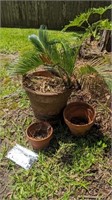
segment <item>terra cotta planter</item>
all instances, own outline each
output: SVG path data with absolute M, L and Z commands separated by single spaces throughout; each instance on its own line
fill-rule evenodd
M 94 108 L 90 105 L 84 102 L 73 102 L 69 104 L 65 107 L 63 114 L 65 123 L 66 123 L 70 130 L 72 134 L 77 135 L 75 136 L 80 136 L 85 135 L 87 131 L 89 131 L 91 127 L 92 127 L 95 121 L 95 112 Z
M 63 109 L 66 105 L 68 99 L 72 91 L 72 88 L 65 89 L 63 92 L 51 93 L 50 92 L 48 93 L 36 92 L 24 86 L 24 84 L 23 83 L 23 88 L 24 88 L 30 100 L 32 109 L 33 109 L 34 114 L 37 119 L 50 122 L 51 123 L 59 118 L 60 117 L 58 117 Z M 36 71 L 38 72 L 34 72 L 34 76 L 36 74 L 38 76 L 50 76 L 50 74 L 46 71 Z
M 34 123 L 29 126 L 26 131 L 27 138 L 34 149 L 40 150 L 46 148 L 49 144 L 49 143 L 52 138 L 53 133 L 53 129 L 51 125 L 49 123 L 45 122 L 36 122 L 38 123 Z M 43 133 L 44 134 L 48 135 L 46 137 L 42 137 Z M 36 134 L 40 137 L 34 137 L 34 135 L 36 136 Z

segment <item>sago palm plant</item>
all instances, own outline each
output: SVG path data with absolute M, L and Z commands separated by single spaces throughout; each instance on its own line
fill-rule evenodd
M 39 30 L 38 36 L 33 34 L 29 36 L 29 39 L 33 45 L 33 48 L 29 49 L 22 54 L 16 62 L 11 65 L 10 68 L 11 72 L 14 73 L 24 75 L 30 71 L 34 69 L 35 69 L 41 65 L 44 65 L 45 68 L 55 74 L 57 74 L 62 78 L 66 76 L 66 82 L 67 86 L 71 86 L 71 82 L 70 78 L 72 74 L 74 69 L 74 64 L 78 53 L 78 49 L 80 48 L 76 47 L 74 50 L 72 47 L 70 47 L 66 40 L 63 39 L 59 40 L 54 39 L 52 40 L 49 39 L 48 32 L 45 26 L 41 26 Z
M 102 76 L 106 83 L 110 91 L 112 91 L 112 70 L 111 65 L 112 67 L 111 55 L 106 55 L 102 56 L 102 57 L 91 60 L 91 61 L 88 67 L 87 68 L 89 67 L 90 69 L 90 73 L 92 73 L 95 69 L 97 73 L 101 76 Z
M 96 73 L 103 78 L 109 90 L 112 91 L 112 69 L 111 65 L 112 67 L 111 55 L 109 54 L 105 54 L 107 55 L 103 55 L 98 58 L 98 57 L 92 59 L 87 61 L 86 64 L 83 65 L 78 68 L 77 68 L 76 72 L 77 76 L 83 79 L 83 75 L 88 75 Z

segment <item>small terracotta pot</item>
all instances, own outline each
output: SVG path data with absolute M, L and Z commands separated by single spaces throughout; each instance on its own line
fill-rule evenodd
M 65 108 L 63 114 L 65 123 L 66 123 L 70 130 L 72 134 L 77 135 L 75 136 L 80 136 L 85 135 L 87 131 L 91 128 L 95 121 L 95 111 L 93 107 L 88 104 L 84 102 L 75 102 L 68 104 Z M 78 124 L 74 122 L 73 123 L 73 119 L 83 119 L 84 121 L 84 123 L 80 124 Z
M 49 123 L 45 122 L 36 122 L 38 123 L 34 123 L 29 126 L 26 131 L 26 134 L 29 141 L 34 149 L 40 150 L 46 148 L 49 144 L 49 143 L 52 138 L 53 133 L 53 129 L 51 125 Z M 32 136 L 36 133 L 34 132 L 39 132 L 39 133 L 41 137 L 41 133 L 42 135 L 44 131 L 44 134 L 49 134 L 46 137 L 42 138 L 36 138 Z

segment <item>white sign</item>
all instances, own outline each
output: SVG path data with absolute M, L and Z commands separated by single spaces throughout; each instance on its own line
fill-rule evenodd
M 38 159 L 38 155 L 30 150 L 28 150 L 28 149 L 17 144 L 8 152 L 9 153 L 5 156 L 8 158 L 13 161 L 17 164 L 21 166 L 22 167 L 27 170 L 28 169 L 32 166 L 33 162 L 37 160 Z

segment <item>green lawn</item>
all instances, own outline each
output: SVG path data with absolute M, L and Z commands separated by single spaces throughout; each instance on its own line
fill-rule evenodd
M 28 46 L 32 45 L 28 40 L 28 36 L 32 34 L 38 34 L 38 30 L 36 29 L 27 29 L 11 28 L 1 28 L 0 31 L 0 52 L 3 53 L 7 53 L 7 54 L 11 53 L 15 53 L 22 50 L 22 49 L 27 47 Z M 71 32 L 67 33 L 62 32 L 58 31 L 49 31 L 49 34 L 51 38 L 63 38 L 67 39 L 71 42 L 76 42 L 76 38 L 78 41 L 79 35 L 79 34 Z
M 54 136 L 48 148 L 44 151 L 39 152 L 39 159 L 30 170 L 26 171 L 7 159 L 5 157 L 7 151 L 13 147 L 17 143 L 31 149 L 31 146 L 27 143 L 25 131 L 30 123 L 35 120 L 27 97 L 21 86 L 21 82 L 20 77 L 9 77 L 7 70 L 10 62 L 15 58 L 15 55 L 10 55 L 10 53 L 14 54 L 18 52 L 23 48 L 29 45 L 27 38 L 29 34 L 35 33 L 38 31 L 34 29 L 11 29 L 1 28 L 0 32 L 1 32 L 0 52 L 2 53 L 1 57 L 0 74 L 1 85 L 0 90 L 1 90 L 0 95 L 1 100 L 0 111 L 1 124 L 0 129 L 0 167 L 1 175 L 0 179 L 7 189 L 2 192 L 0 190 L 0 199 L 23 200 L 76 200 L 79 195 L 81 200 L 85 199 L 85 195 L 94 196 L 93 191 L 95 191 L 95 187 L 97 187 L 97 192 L 95 195 L 97 200 L 106 196 L 111 187 L 110 168 L 111 168 L 109 154 L 111 141 L 110 138 L 109 127 L 104 130 L 105 123 L 101 123 L 101 130 L 94 127 L 87 136 L 79 138 L 73 137 L 65 124 L 60 122 L 54 129 Z M 100 114 L 100 118 L 103 122 L 109 118 L 109 112 L 107 108 L 107 105 L 104 101 L 104 104 L 99 101 L 96 110 Z M 77 33 L 62 33 L 58 31 L 50 31 L 49 34 L 53 37 L 66 37 L 71 42 L 75 42 L 80 38 L 76 38 Z M 106 194 L 104 189 L 105 185 L 108 189 Z M 7 175 L 3 180 L 3 174 Z M 101 133 L 103 130 L 103 136 Z

